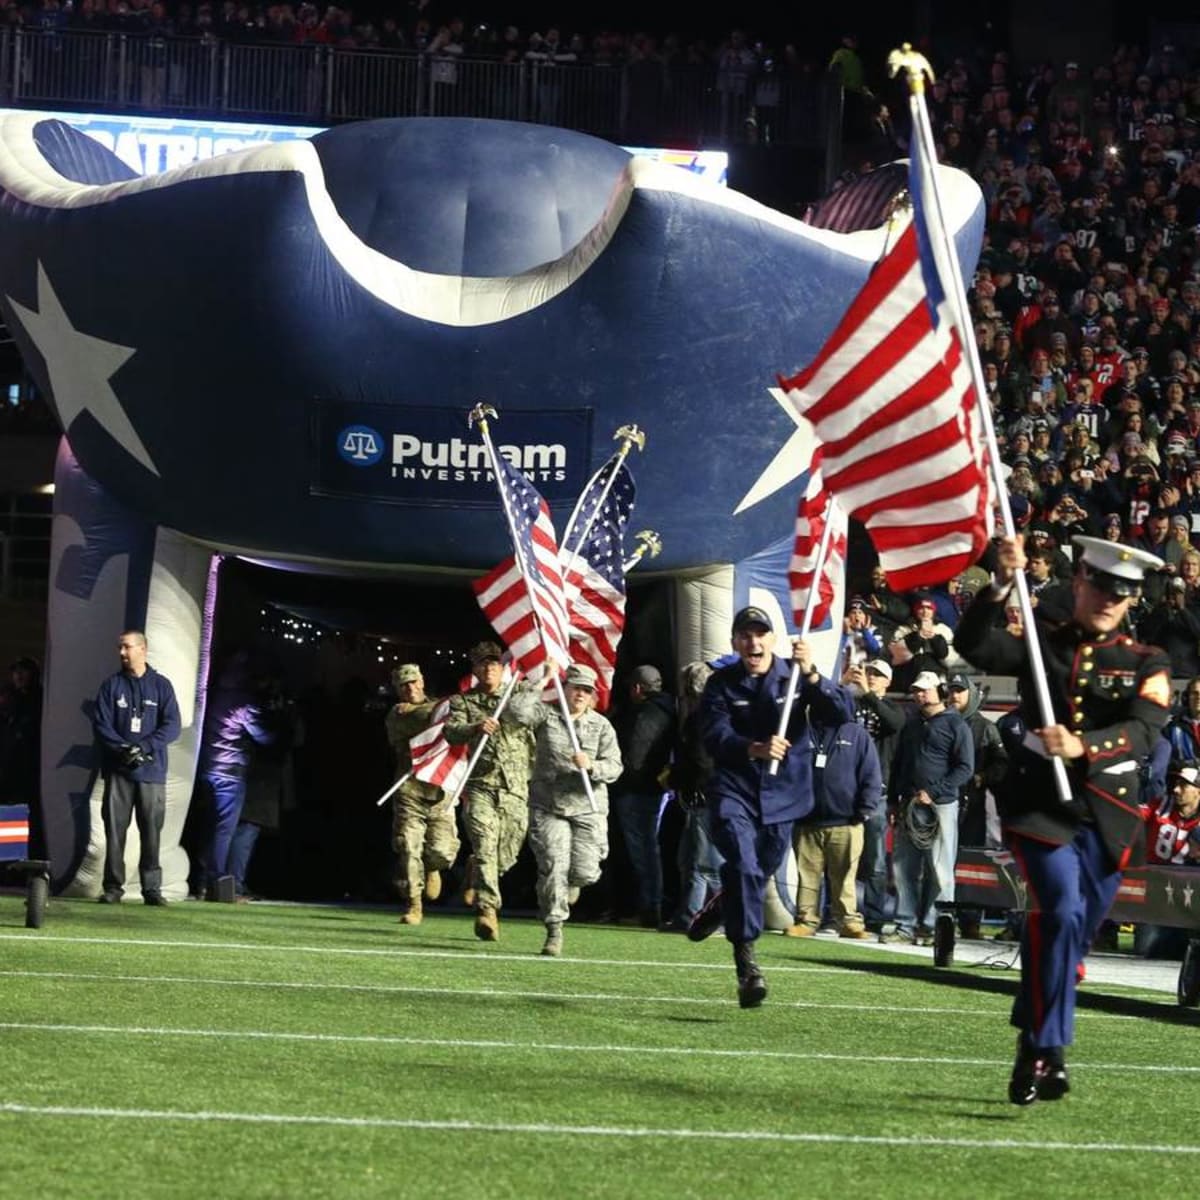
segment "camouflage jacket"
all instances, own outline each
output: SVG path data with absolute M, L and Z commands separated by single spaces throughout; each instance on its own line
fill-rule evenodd
M 506 722 L 487 742 L 466 786 L 468 790 L 479 787 L 508 791 L 523 796 L 527 794 L 533 750 L 533 738 L 529 728 Z M 476 742 L 478 724 L 495 713 L 501 693 L 489 695 L 477 688 L 452 697 L 444 731 L 447 742 L 453 745 Z
M 567 817 L 592 812 L 579 769 L 574 765 L 572 745 L 566 719 L 556 705 L 542 702 L 539 688 L 522 688 L 516 691 L 502 719 L 508 724 L 519 724 L 535 731 L 536 750 L 530 793 L 530 805 Z M 608 812 L 607 784 L 616 780 L 622 772 L 622 761 L 614 728 L 606 718 L 590 710 L 573 722 L 581 750 L 592 760 L 588 773 L 596 803 L 596 812 Z
M 388 711 L 385 721 L 387 738 L 395 757 L 395 778 L 399 779 L 413 769 L 409 740 L 426 729 L 433 712 L 441 701 L 435 698 L 411 707 L 407 712 L 401 713 L 395 705 Z M 411 778 L 402 787 L 403 793 L 434 803 L 442 798 L 441 788 Z

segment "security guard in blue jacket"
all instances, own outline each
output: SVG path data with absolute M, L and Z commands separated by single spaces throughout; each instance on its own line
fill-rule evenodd
M 1078 535 L 1071 618 L 1057 623 L 1033 609 L 1056 724 L 1042 726 L 1024 641 L 1005 632 L 998 617 L 1025 559 L 1022 538 L 1001 539 L 992 586 L 980 592 L 957 626 L 955 646 L 962 655 L 981 669 L 1021 676 L 1021 715 L 1028 731 L 1013 757 L 997 798 L 1008 844 L 1028 887 L 1028 909 L 1022 941 L 1022 980 L 1010 1020 L 1021 1031 L 1009 1090 L 1009 1100 L 1018 1105 L 1060 1098 L 1070 1087 L 1062 1050 L 1072 1043 L 1077 969 L 1115 896 L 1123 870 L 1138 858 L 1143 827 L 1138 810 L 1139 765 L 1160 737 L 1169 715 L 1171 696 L 1169 661 L 1161 650 L 1136 643 L 1120 631 L 1133 598 L 1140 594 L 1145 572 L 1163 566 L 1156 556 L 1116 543 Z M 1065 761 L 1072 791 L 1067 804 L 1058 799 L 1050 758 Z
M 136 817 L 141 844 L 139 871 L 143 902 L 151 906 L 166 906 L 162 892 L 159 846 L 166 805 L 167 746 L 181 735 L 181 715 L 171 682 L 147 663 L 147 639 L 142 631 L 124 631 L 118 642 L 121 670 L 105 680 L 96 696 L 92 728 L 101 751 L 104 783 L 102 813 L 106 842 L 102 903 L 119 904 L 124 893 L 126 833 L 132 817 Z
M 772 653 L 775 637 L 769 616 L 753 605 L 738 612 L 732 626 L 732 645 L 739 661 L 714 672 L 705 686 L 700 709 L 702 740 L 714 764 L 707 788 L 712 815 L 713 842 L 725 859 L 721 872 L 723 891 L 697 917 L 688 933 L 695 941 L 709 934 L 724 919 L 726 937 L 733 945 L 741 1007 L 756 1007 L 766 998 L 766 985 L 754 955 L 754 944 L 763 927 L 763 904 L 766 882 L 780 867 L 790 847 L 793 823 L 811 813 L 813 806 L 813 755 L 808 722 L 809 713 L 829 726 L 853 720 L 854 706 L 850 692 L 820 675 L 813 664 L 812 649 L 804 639 L 794 640 L 790 662 Z M 800 665 L 801 680 L 784 737 L 778 734 L 793 663 Z M 773 761 L 779 764 L 776 775 L 769 771 Z

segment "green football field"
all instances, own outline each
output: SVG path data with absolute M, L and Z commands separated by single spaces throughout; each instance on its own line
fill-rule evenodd
M 1014 1036 L 1007 1025 L 1013 971 L 934 968 L 926 961 L 867 946 L 766 936 L 759 947 L 771 994 L 761 1010 L 739 1011 L 727 945 L 623 928 L 569 925 L 563 959 L 540 959 L 541 927 L 532 920 L 505 920 L 499 944 L 476 942 L 467 915 L 434 915 L 418 928 L 400 927 L 393 912 L 339 908 L 176 904 L 167 909 L 53 901 L 41 930 L 25 930 L 20 897 L 0 896 L 0 1176 L 5 1196 L 354 1197 L 866 1197 L 1191 1195 L 1200 1167 L 1200 1019 L 1165 996 L 1107 987 L 1082 996 L 1070 1097 L 1021 1111 L 1004 1098 Z

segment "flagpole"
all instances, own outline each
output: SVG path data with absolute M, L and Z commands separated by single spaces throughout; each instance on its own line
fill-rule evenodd
M 399 778 L 395 782 L 376 802 L 377 807 L 382 806 L 412 775 L 411 769 Z
M 602 491 L 583 530 L 577 539 L 574 551 L 568 551 L 568 544 L 574 531 L 575 524 L 580 514 L 580 505 L 598 476 L 613 459 L 609 460 L 599 468 L 582 491 L 565 529 L 560 557 L 567 563 L 574 556 L 579 554 L 611 491 L 617 473 L 635 444 L 640 451 L 644 450 L 646 435 L 635 424 L 620 427 L 614 435 L 614 440 L 621 439 L 621 446 L 615 456 L 615 462 Z
M 820 579 L 832 540 L 834 496 L 830 494 L 825 511 L 824 525 L 816 556 L 812 581 L 809 588 L 799 635 L 801 639 L 806 638 L 810 630 L 819 590 Z M 778 736 L 784 737 L 789 724 L 797 691 L 800 685 L 800 664 L 793 660 L 787 693 L 779 724 Z M 778 774 L 779 760 L 772 759 L 768 773 L 773 776 Z
M 520 559 L 518 548 L 520 544 L 519 537 L 513 523 L 511 514 L 502 494 L 501 505 L 514 549 L 514 554 L 530 603 L 530 614 L 539 632 L 547 662 L 551 660 L 541 619 L 533 596 L 529 593 L 530 583 Z M 490 465 L 499 490 L 503 488 L 502 479 L 495 449 L 490 436 L 488 417 L 497 417 L 496 409 L 479 402 L 468 416 L 469 425 L 477 424 L 487 451 Z M 556 673 L 555 682 L 560 706 L 574 753 L 581 753 L 581 748 L 561 683 Z M 589 776 L 586 770 L 580 768 L 580 773 L 592 813 L 599 812 Z
M 485 732 L 481 736 L 470 757 L 464 774 L 455 790 L 451 799 L 451 807 L 458 804 L 461 794 L 478 762 L 484 748 L 491 735 Z M 495 719 L 499 719 L 507 705 L 513 690 L 520 677 L 520 672 L 514 668 L 501 696 L 496 708 L 491 715 Z
M 924 96 L 926 75 L 933 77 L 929 62 L 906 43 L 900 51 L 894 51 L 889 57 L 889 70 L 892 76 L 903 70 L 907 77 L 914 136 L 919 137 L 931 179 L 930 198 L 937 217 L 936 234 L 930 221 L 926 223 L 932 235 L 941 238 L 944 258 L 950 273 L 948 296 L 959 338 L 969 366 L 1000 509 L 1005 537 L 1015 538 L 1016 530 L 1001 468 L 1001 460 L 988 394 L 972 326 L 967 319 L 965 289 L 956 249 L 943 212 L 934 169 L 937 160 L 935 143 Z M 1017 571 L 1014 578 L 1039 711 L 1045 727 L 1056 723 L 1040 643 L 1037 634 L 1027 579 L 1023 571 Z M 1050 756 L 1059 799 L 1065 804 L 1073 798 L 1065 764 L 1061 757 Z

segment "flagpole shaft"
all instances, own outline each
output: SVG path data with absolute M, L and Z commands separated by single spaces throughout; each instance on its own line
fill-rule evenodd
M 581 749 L 574 723 L 571 717 L 560 675 L 555 674 L 554 679 L 555 688 L 561 712 L 565 721 L 574 754 L 580 753 Z M 579 770 L 592 813 L 598 813 L 598 808 L 590 777 L 582 766 Z
M 942 239 L 951 279 L 948 291 L 954 319 L 969 366 L 1000 509 L 1005 536 L 1012 538 L 1016 532 L 1001 468 L 1001 460 L 988 394 L 976 343 L 967 315 L 965 289 L 956 249 L 942 210 L 940 194 L 934 178 L 930 197 L 937 213 L 938 236 Z M 1056 723 L 1026 577 L 1020 570 L 1014 577 L 1038 707 L 1044 727 Z M 937 160 L 935 143 L 922 89 L 910 89 L 910 106 L 914 130 L 919 138 L 932 175 Z M 1073 799 L 1064 761 L 1055 755 L 1051 760 L 1059 799 L 1065 804 Z
M 450 801 L 452 807 L 458 804 L 460 796 L 477 764 L 490 735 L 483 732 L 469 759 L 466 770 Z M 506 707 L 516 683 L 520 677 L 520 672 L 514 670 L 501 696 L 498 704 L 492 715 L 494 719 L 498 719 Z
M 395 781 L 395 782 L 376 802 L 377 807 L 381 806 L 413 775 L 411 770 Z
M 824 525 L 815 561 L 812 582 L 809 588 L 799 636 L 804 639 L 808 636 L 819 590 L 819 582 L 832 538 L 834 498 L 831 493 L 826 505 Z M 780 720 L 778 736 L 784 737 L 789 724 L 796 696 L 801 680 L 799 662 L 793 662 L 787 693 Z M 767 772 L 773 777 L 778 774 L 780 760 L 772 760 Z

